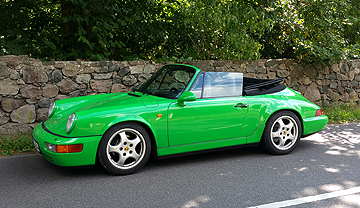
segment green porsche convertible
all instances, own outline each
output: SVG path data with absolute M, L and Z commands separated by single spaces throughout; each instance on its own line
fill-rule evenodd
M 310 102 L 299 93 L 281 84 L 282 79 L 257 79 L 243 77 L 243 73 L 223 72 L 203 72 L 194 66 L 179 64 L 171 64 L 163 67 L 139 87 L 130 92 L 92 95 L 59 100 L 52 104 L 49 110 L 49 118 L 34 128 L 33 135 L 33 141 L 36 148 L 48 161 L 60 166 L 76 166 L 93 165 L 98 161 L 109 172 L 116 175 L 123 175 L 133 173 L 143 167 L 151 154 L 158 158 L 242 146 L 256 146 L 260 143 L 270 154 L 287 154 L 295 149 L 301 137 L 320 131 L 324 128 L 328 120 L 327 116 L 323 115 L 320 107 Z

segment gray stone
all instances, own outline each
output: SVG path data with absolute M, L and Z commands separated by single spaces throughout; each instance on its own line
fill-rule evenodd
M 126 92 L 129 90 L 126 88 L 127 87 L 121 84 L 114 84 L 111 89 L 111 93 L 120 92 Z
M 285 70 L 286 70 L 286 65 L 283 63 L 278 66 L 280 68 L 278 69 Z
M 115 64 L 110 66 L 109 65 L 107 72 L 112 72 L 120 70 L 120 69 L 119 65 Z
M 130 66 L 130 70 L 132 74 L 139 74 L 143 73 L 144 65 L 136 65 L 134 66 Z
M 290 72 L 289 74 L 289 71 L 285 70 L 278 70 L 277 72 L 277 76 L 280 77 L 284 78 L 285 77 L 289 76 Z
M 147 64 L 149 65 L 145 65 L 144 70 L 143 70 L 145 74 L 150 74 L 155 72 L 155 65 L 153 64 Z
M 10 118 L 9 119 L 9 115 L 8 117 L 1 109 L 0 112 L 0 125 L 2 125 L 8 122 Z
M 255 76 L 259 79 L 268 79 L 267 75 L 265 74 L 258 74 Z
M 305 66 L 304 69 L 303 73 L 309 77 L 315 77 L 317 73 L 317 72 L 314 66 L 309 64 Z
M 331 73 L 329 76 L 330 79 L 335 80 L 337 79 L 337 74 L 335 73 Z
M 344 102 L 349 102 L 349 98 L 350 98 L 349 94 L 346 92 L 340 96 L 340 100 Z
M 95 67 L 87 66 L 83 68 L 82 68 L 79 73 L 84 74 L 88 74 L 93 73 L 98 69 Z
M 38 103 L 39 107 L 42 108 L 49 108 L 52 101 L 48 98 L 41 98 Z
M 16 123 L 32 123 L 35 121 L 36 117 L 35 106 L 33 105 L 25 105 L 13 111 L 10 116 L 11 120 Z
M 359 100 L 360 100 L 359 97 L 359 96 L 356 92 L 355 90 L 351 91 L 349 94 L 349 98 L 350 102 L 355 102 Z
M 336 89 L 338 85 L 337 82 L 334 81 L 333 83 L 332 81 L 329 87 L 333 89 Z
M 107 93 L 110 92 L 112 85 L 112 81 L 110 80 L 90 80 L 90 84 L 91 88 L 94 92 L 103 92 Z
M 249 73 L 257 73 L 259 67 L 257 65 L 253 64 L 246 66 L 246 72 Z
M 116 84 L 122 84 L 122 77 L 121 77 L 117 75 L 113 76 L 113 83 Z
M 17 109 L 23 105 L 27 104 L 26 103 L 24 99 L 5 98 L 1 101 L 1 103 L 2 109 L 7 112 L 10 112 L 16 109 Z
M 20 133 L 27 134 L 25 133 L 29 133 L 33 130 L 31 128 L 28 124 L 22 123 L 8 123 L 1 126 L 0 127 L 0 136 L 3 137 L 12 136 L 16 136 Z
M 42 94 L 42 92 L 40 88 L 41 87 L 36 87 L 32 85 L 25 85 L 24 87 L 20 89 L 20 93 L 22 97 L 28 98 L 32 98 L 37 99 L 41 98 Z
M 5 66 L 0 66 L 0 79 L 9 78 L 10 78 L 11 73 L 12 71 L 9 67 Z
M 266 62 L 266 59 L 260 59 L 254 62 L 256 63 L 258 67 L 264 67 Z
M 76 66 L 75 65 L 70 63 L 71 64 L 67 64 L 62 70 L 62 72 L 65 76 L 69 77 L 72 77 L 76 75 L 80 72 L 80 67 Z
M 277 77 L 276 78 L 276 73 L 274 72 L 268 72 L 267 75 L 268 73 L 268 78 L 271 79 L 276 79 Z
M 61 69 L 65 67 L 64 63 L 55 63 L 54 68 L 59 69 Z
M 360 75 L 356 75 L 354 79 L 356 80 L 354 81 L 360 82 Z
M 69 92 L 69 97 L 76 97 L 83 96 L 87 95 L 86 89 L 79 89 L 81 90 L 76 90 L 70 93 Z
M 62 74 L 60 70 L 54 70 L 51 74 L 50 78 L 50 82 L 55 83 L 57 83 L 61 81 L 62 79 Z
M 123 84 L 127 86 L 131 86 L 135 84 L 137 81 L 136 77 L 133 75 L 127 75 L 123 77 Z
M 270 67 L 276 65 L 277 61 L 276 63 L 276 59 L 270 59 L 266 61 L 265 65 L 266 67 Z
M 350 78 L 345 75 L 341 74 L 342 73 L 337 73 L 337 79 L 340 80 L 350 80 Z
M 106 79 L 110 79 L 112 77 L 112 73 L 100 74 L 94 73 L 92 74 L 94 78 L 94 79 L 101 80 Z
M 128 68 L 123 68 L 119 70 L 118 74 L 121 78 L 122 77 L 129 73 L 130 71 L 130 69 Z
M 50 84 L 45 85 L 42 89 L 43 89 L 43 96 L 47 98 L 52 98 L 57 96 L 59 91 L 58 87 L 56 85 Z
M 19 87 L 16 81 L 12 80 L 8 78 L 7 78 L 3 80 L 0 80 L 0 94 L 3 95 L 14 95 L 18 94 L 19 90 Z
M 305 77 L 302 79 L 303 84 L 306 85 L 308 85 L 313 82 L 309 79 L 311 78 Z
M 339 100 L 340 96 L 339 93 L 332 91 L 334 90 L 328 89 L 327 94 L 326 94 L 332 101 L 336 101 Z
M 320 93 L 323 94 L 327 93 L 328 86 L 322 86 L 320 89 Z
M 23 71 L 23 79 L 25 83 L 44 83 L 48 81 L 48 77 L 45 71 L 40 70 L 30 67 L 26 67 Z
M 291 70 L 290 75 L 291 77 L 295 77 L 296 78 L 301 77 L 303 72 L 303 67 L 301 66 L 296 66 Z
M 316 84 L 315 83 L 311 83 L 309 87 L 307 89 L 304 94 L 305 99 L 306 98 L 312 102 L 317 101 L 321 99 L 321 96 L 318 88 Z
M 345 74 L 349 71 L 349 68 L 346 62 L 344 62 L 340 64 L 340 73 Z
M 151 74 L 140 74 L 137 79 L 138 79 L 140 83 L 142 83 L 151 77 Z
M 339 72 L 340 70 L 338 64 L 333 64 L 330 69 L 331 69 L 332 72 Z
M 18 72 L 14 70 L 11 70 L 10 78 L 13 80 L 17 80 L 20 79 L 20 76 Z
M 76 83 L 81 84 L 89 84 L 90 78 L 91 80 L 91 75 L 89 74 L 79 74 L 81 75 L 77 75 L 76 78 Z
M 174 75 L 175 79 L 180 82 L 185 83 L 187 83 L 190 79 L 189 74 L 184 71 L 176 71 Z
M 36 110 L 36 121 L 40 122 L 44 121 L 48 119 L 48 108 L 40 108 Z
M 353 71 L 348 71 L 346 74 L 346 75 L 350 80 L 351 82 L 355 77 L 355 75 Z
M 350 87 L 356 89 L 354 88 L 358 88 L 359 84 L 359 82 L 358 82 L 354 80 L 350 82 Z
M 59 87 L 60 92 L 66 94 L 71 92 L 77 89 L 78 85 L 69 78 L 68 78 L 61 80 L 58 84 L 57 82 L 58 89 Z

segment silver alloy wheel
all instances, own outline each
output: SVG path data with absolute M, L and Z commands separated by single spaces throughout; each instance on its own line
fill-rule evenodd
M 271 136 L 270 134 L 272 144 L 278 149 L 281 150 L 287 150 L 291 148 L 296 142 L 297 138 L 298 140 L 299 128 L 297 122 L 290 116 L 281 116 L 274 122 L 271 128 Z
M 138 165 L 142 160 L 145 154 L 146 147 L 146 143 L 144 138 L 140 132 L 134 129 L 130 128 L 124 128 L 126 129 L 121 129 L 113 134 L 107 143 L 106 150 L 107 157 L 110 162 L 117 168 L 122 169 L 129 169 L 134 167 Z

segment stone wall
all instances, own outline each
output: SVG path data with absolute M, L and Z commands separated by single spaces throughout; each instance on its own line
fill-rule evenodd
M 54 100 L 99 93 L 122 92 L 129 91 L 132 87 L 145 81 L 155 70 L 167 63 L 156 64 L 143 61 L 100 61 L 96 62 L 78 61 L 56 61 L 44 62 L 24 56 L 2 56 L 0 60 L 0 135 L 14 135 L 31 131 L 34 126 L 47 119 L 48 108 L 52 100 Z M 321 106 L 326 105 L 333 101 L 350 102 L 358 102 L 360 91 L 360 60 L 355 60 L 335 64 L 330 67 L 318 65 L 300 65 L 295 60 L 285 59 L 271 60 L 243 61 L 194 61 L 184 62 L 198 67 L 204 71 L 234 71 L 244 73 L 244 76 L 257 78 L 272 79 L 280 77 L 285 79 L 284 84 L 300 92 L 309 100 Z

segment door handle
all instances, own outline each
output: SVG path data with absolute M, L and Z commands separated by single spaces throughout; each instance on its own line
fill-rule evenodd
M 247 104 L 238 104 L 233 106 L 236 108 L 238 107 L 242 107 L 246 108 L 247 106 Z

